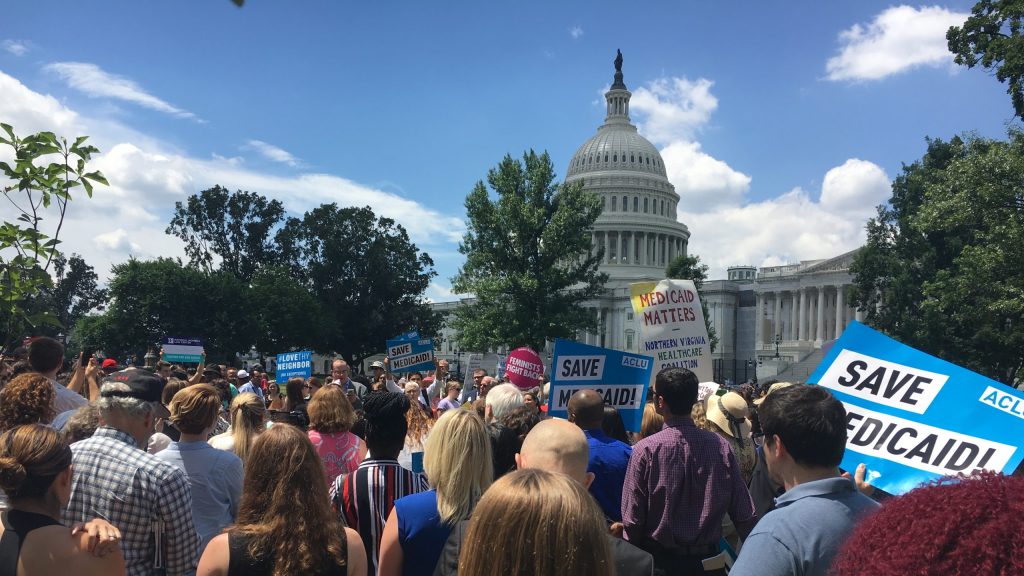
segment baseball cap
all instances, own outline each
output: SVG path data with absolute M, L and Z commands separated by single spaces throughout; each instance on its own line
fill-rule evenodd
M 130 389 L 126 391 L 115 391 L 101 390 L 101 397 L 126 397 L 135 398 L 142 401 L 160 403 L 161 395 L 166 381 L 160 376 L 145 370 L 130 368 L 110 374 L 102 379 L 102 383 L 119 382 L 125 384 Z
M 116 360 L 111 358 L 108 358 L 102 361 L 101 368 L 104 369 L 118 369 L 118 364 Z
M 210 374 L 215 376 L 219 378 L 223 377 L 220 368 L 215 365 L 213 366 L 209 366 L 204 369 L 203 372 L 204 375 Z
M 240 378 L 248 378 L 250 375 L 247 371 L 243 369 L 244 370 L 239 370 L 237 373 L 237 377 Z

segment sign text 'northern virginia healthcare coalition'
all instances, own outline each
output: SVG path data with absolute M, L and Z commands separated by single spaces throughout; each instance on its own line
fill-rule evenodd
M 701 382 L 712 381 L 713 375 L 710 342 L 699 297 L 692 281 L 666 279 L 657 283 L 649 282 L 631 284 L 631 301 L 634 313 L 639 317 L 641 328 L 640 351 L 651 356 L 655 362 L 652 373 L 652 377 L 663 369 L 671 367 L 686 368 L 695 373 Z
M 549 399 L 549 415 L 553 417 L 568 418 L 568 400 L 579 390 L 590 389 L 602 396 L 605 404 L 615 407 L 622 417 L 627 430 L 638 432 L 642 421 L 643 410 L 654 359 L 647 357 L 560 339 L 555 341 L 551 385 Z
M 854 321 L 828 353 L 809 381 L 830 388 L 843 403 L 847 411 L 847 450 L 841 467 L 851 471 L 861 462 L 869 468 L 868 480 L 888 493 L 901 494 L 924 482 L 944 476 L 983 470 L 1012 473 L 1024 457 L 1020 448 L 1024 435 L 1024 410 L 1019 416 L 1013 410 L 1024 408 L 1024 398 L 1015 391 L 992 380 L 899 343 Z

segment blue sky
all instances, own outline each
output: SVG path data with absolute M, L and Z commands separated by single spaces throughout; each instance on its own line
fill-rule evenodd
M 525 149 L 549 150 L 561 177 L 574 150 L 594 133 L 604 116 L 602 91 L 610 84 L 616 47 L 623 51 L 626 84 L 633 92 L 633 121 L 662 151 L 681 200 L 679 218 L 691 228 L 690 248 L 709 262 L 716 277 L 730 264 L 771 264 L 831 256 L 860 245 L 864 221 L 888 195 L 888 182 L 923 153 L 925 136 L 945 138 L 968 131 L 1001 138 L 1013 114 L 1003 85 L 982 71 L 957 69 L 945 49 L 944 30 L 970 11 L 969 1 L 926 6 L 865 2 L 832 3 L 608 2 L 455 2 L 249 2 L 240 10 L 228 0 L 21 3 L 7 5 L 0 33 L 0 119 L 23 132 L 46 129 L 70 136 L 89 133 L 105 153 L 96 160 L 114 184 L 90 202 L 74 206 L 64 249 L 81 253 L 103 273 L 127 256 L 182 255 L 179 241 L 162 234 L 174 202 L 215 184 L 265 193 L 298 214 L 324 201 L 364 205 L 402 221 L 419 246 L 433 255 L 439 275 L 427 296 L 443 300 L 462 259 L 457 250 L 467 192 L 507 153 L 519 156 Z

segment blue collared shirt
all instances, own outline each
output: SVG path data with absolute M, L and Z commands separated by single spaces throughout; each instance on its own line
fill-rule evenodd
M 600 429 L 583 430 L 588 442 L 589 452 L 588 472 L 594 473 L 595 477 L 589 489 L 607 518 L 615 522 L 622 521 L 621 510 L 622 492 L 625 481 L 625 476 L 632 450 L 629 445 L 608 436 Z
M 879 507 L 874 500 L 858 492 L 852 480 L 838 477 L 809 482 L 796 486 L 776 499 L 776 507 L 761 519 L 743 544 L 740 555 L 730 572 L 730 576 L 774 576 L 778 575 L 809 576 L 826 575 L 837 552 L 860 519 Z
M 173 442 L 164 450 L 156 454 L 156 457 L 175 466 L 185 472 L 191 486 L 192 498 L 192 514 L 196 530 L 201 540 L 199 547 L 200 553 L 210 540 L 235 521 L 241 496 L 243 480 L 243 462 L 233 453 L 215 448 L 205 441 Z

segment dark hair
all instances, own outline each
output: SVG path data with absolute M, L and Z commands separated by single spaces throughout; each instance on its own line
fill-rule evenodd
M 218 391 L 221 402 L 230 402 L 231 400 L 230 384 L 226 378 L 214 378 L 208 383 Z
M 30 342 L 28 353 L 28 360 L 34 370 L 43 373 L 49 372 L 63 365 L 64 347 L 60 342 L 52 338 L 46 337 L 40 337 Z
M 161 404 L 168 406 L 176 393 L 189 386 L 189 383 L 185 380 L 172 377 L 167 382 L 161 394 Z
M 36 372 L 30 372 L 19 375 L 12 380 L 0 391 L 0 431 L 11 429 L 19 425 L 39 423 L 47 424 L 51 422 L 55 415 L 54 402 L 56 397 L 56 393 L 53 386 L 46 377 Z
M 304 390 L 306 383 L 305 379 L 301 377 L 292 377 L 286 383 L 286 396 L 292 409 L 304 402 Z
M 656 377 L 655 384 L 656 396 L 664 399 L 672 414 L 678 416 L 688 416 L 697 400 L 699 383 L 695 374 L 688 369 L 671 367 L 661 370 Z
M 838 466 L 842 460 L 847 439 L 846 412 L 841 402 L 824 387 L 813 385 L 785 387 L 774 391 L 766 397 L 759 409 L 759 415 L 766 441 L 771 443 L 773 435 L 777 435 L 789 453 L 797 463 L 805 466 L 822 467 Z
M 365 441 L 368 449 L 377 457 L 385 458 L 397 456 L 404 446 L 408 429 L 405 414 L 410 408 L 409 398 L 403 393 L 380 391 L 368 394 L 363 401 L 364 416 L 366 420 L 365 433 Z
M 0 434 L 0 486 L 12 500 L 24 498 L 37 498 L 46 494 L 56 477 L 71 465 L 72 455 L 71 451 L 60 433 L 50 427 L 39 424 L 29 424 L 19 426 Z
M 604 433 L 613 438 L 622 442 L 629 444 L 629 440 L 626 431 L 623 420 L 619 412 L 614 406 L 604 405 L 604 411 L 602 423 L 602 429 Z
M 186 371 L 180 368 L 176 367 L 172 367 L 171 374 L 171 379 L 188 380 L 189 377 Z
M 526 436 L 540 421 L 540 416 L 538 411 L 525 405 L 522 405 L 515 408 L 510 412 L 503 416 L 500 421 L 502 425 L 514 431 L 518 437 L 520 443 L 524 440 Z
M 164 360 L 161 360 L 156 363 L 156 368 L 158 371 L 164 368 L 172 368 L 173 366 L 171 363 Z

